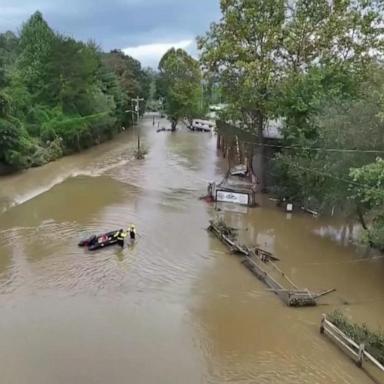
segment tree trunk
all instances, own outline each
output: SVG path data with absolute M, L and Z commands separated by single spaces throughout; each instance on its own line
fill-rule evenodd
M 171 131 L 174 132 L 176 131 L 176 127 L 178 122 L 176 119 L 172 119 L 171 122 Z
M 361 208 L 358 204 L 357 209 L 357 214 L 360 222 L 364 230 L 368 230 L 368 227 L 365 221 L 363 214 L 361 210 Z
M 358 204 L 357 209 L 357 214 L 360 222 L 363 228 L 363 229 L 367 231 L 368 238 L 368 242 L 370 246 L 370 247 L 374 248 L 375 246 L 374 242 L 371 239 L 371 234 L 370 234 L 368 226 L 365 220 L 360 206 Z

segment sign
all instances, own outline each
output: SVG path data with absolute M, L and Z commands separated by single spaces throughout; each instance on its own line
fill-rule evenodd
M 239 204 L 248 205 L 249 203 L 249 198 L 248 194 L 244 194 L 240 193 L 223 191 L 217 190 L 216 193 L 216 201 L 227 202 L 237 203 Z
M 292 203 L 288 203 L 286 206 L 286 211 L 289 212 L 293 212 L 293 205 Z

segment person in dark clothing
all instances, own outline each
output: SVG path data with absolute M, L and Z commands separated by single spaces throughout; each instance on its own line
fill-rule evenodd
M 130 240 L 133 242 L 136 238 L 136 230 L 134 225 L 131 225 L 129 230 Z
M 97 241 L 97 237 L 98 236 L 94 235 L 90 238 L 89 239 L 87 243 L 88 246 L 90 246 L 94 245 Z

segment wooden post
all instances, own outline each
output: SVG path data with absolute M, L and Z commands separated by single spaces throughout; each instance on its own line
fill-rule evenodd
M 359 347 L 358 355 L 358 359 L 356 363 L 358 367 L 360 367 L 361 368 L 363 363 L 365 348 L 365 344 L 363 343 L 361 343 Z
M 320 327 L 320 333 L 323 334 L 324 334 L 325 325 L 326 319 L 326 314 L 322 314 L 321 322 Z

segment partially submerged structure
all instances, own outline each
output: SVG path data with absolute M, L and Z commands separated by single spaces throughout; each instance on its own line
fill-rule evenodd
M 208 185 L 208 194 L 212 199 L 213 201 L 235 203 L 248 206 L 256 206 L 256 185 L 249 180 L 249 173 L 247 167 L 243 165 L 241 165 L 231 169 L 223 180 L 219 183 L 213 182 Z
M 223 156 L 228 159 L 228 162 L 232 164 L 246 164 L 252 172 L 257 181 L 256 184 L 258 193 L 267 190 L 271 182 L 269 172 L 266 171 L 270 168 L 271 160 L 276 152 L 280 151 L 283 137 L 282 133 L 283 121 L 279 120 L 271 120 L 266 122 L 263 132 L 263 137 L 259 138 L 256 133 L 240 122 L 216 120 L 217 142 L 217 149 L 221 151 Z
M 314 306 L 317 304 L 316 300 L 325 295 L 334 291 L 333 289 L 317 293 L 312 292 L 308 289 L 299 289 L 296 285 L 283 271 L 278 268 L 274 262 L 279 260 L 269 252 L 258 248 L 250 248 L 237 242 L 237 232 L 232 228 L 227 226 L 224 222 L 220 221 L 216 222 L 210 221 L 209 231 L 213 233 L 229 248 L 231 252 L 243 256 L 242 263 L 261 281 L 266 284 L 268 288 L 272 290 L 275 294 L 279 296 L 281 300 L 289 306 L 297 307 Z

